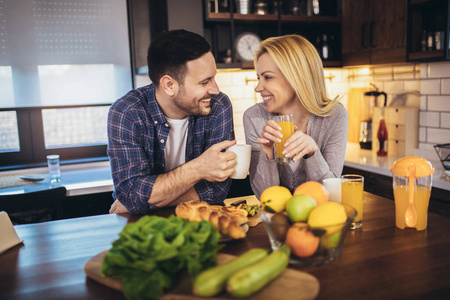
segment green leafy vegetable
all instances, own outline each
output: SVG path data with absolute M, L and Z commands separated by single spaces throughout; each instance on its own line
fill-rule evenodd
M 207 221 L 191 222 L 172 215 L 167 218 L 155 216 L 144 216 L 135 223 L 127 224 L 119 235 L 119 239 L 113 242 L 113 246 L 106 254 L 100 270 L 102 276 L 121 278 L 123 292 L 127 299 L 141 299 L 158 298 L 163 295 L 164 291 L 173 286 L 178 275 L 183 271 L 187 269 L 192 281 L 201 271 L 216 265 L 216 255 L 219 248 L 218 243 L 220 233 Z

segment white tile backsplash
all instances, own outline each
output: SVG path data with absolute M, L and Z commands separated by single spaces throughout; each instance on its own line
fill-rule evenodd
M 428 128 L 427 129 L 427 143 L 432 143 L 436 144 L 445 143 L 450 143 L 450 129 L 449 129 Z
M 244 99 L 236 100 L 232 101 L 233 105 L 233 108 L 234 112 L 240 113 L 244 113 L 246 109 L 247 109 L 252 106 L 256 103 L 253 99 L 249 98 L 251 99 Z
M 440 123 L 440 113 L 438 112 L 420 112 L 419 117 L 419 126 L 430 127 L 439 127 Z
M 450 113 L 441 113 L 440 126 L 442 128 L 446 128 L 450 129 Z
M 440 79 L 430 79 L 428 80 L 422 80 L 420 84 L 420 90 L 421 94 L 428 94 L 439 95 L 440 93 Z
M 387 81 L 389 82 L 385 82 L 385 86 L 384 91 L 387 93 L 394 94 L 401 93 L 405 91 L 405 86 L 404 81 Z
M 428 64 L 425 63 L 420 65 L 420 78 L 424 79 L 427 78 L 428 78 L 428 73 L 429 71 Z
M 435 78 L 450 77 L 450 62 L 440 62 L 438 63 L 430 63 L 429 66 L 429 72 L 428 77 L 431 78 Z
M 416 73 L 415 71 L 416 69 L 414 64 L 410 65 L 402 66 L 394 66 L 394 80 L 411 79 L 415 79 L 416 77 Z
M 428 110 L 431 111 L 441 111 L 450 112 L 450 95 L 446 96 L 428 96 Z
M 405 91 L 420 91 L 420 80 L 406 80 L 405 83 L 405 87 L 404 85 Z
M 419 142 L 426 142 L 426 127 L 419 127 Z
M 441 94 L 450 94 L 450 79 L 442 79 L 441 88 Z M 449 75 L 450 77 L 450 74 Z
M 420 105 L 419 107 L 421 111 L 423 111 L 427 110 L 427 96 L 422 96 L 424 95 L 420 96 Z
M 232 78 L 231 74 L 233 73 L 224 73 L 222 69 L 220 70 L 219 70 L 215 78 L 217 83 L 219 86 L 220 89 L 221 87 L 222 86 L 231 86 L 232 84 Z

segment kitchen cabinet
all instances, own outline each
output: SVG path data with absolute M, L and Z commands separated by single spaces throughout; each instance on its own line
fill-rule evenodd
M 319 12 L 313 11 L 312 6 L 313 1 L 309 0 L 299 1 L 250 1 L 253 5 L 249 7 L 248 13 L 243 13 L 237 6 L 240 1 L 222 0 L 204 0 L 204 27 L 205 37 L 212 43 L 213 53 L 216 58 L 219 68 L 241 67 L 253 68 L 253 61 L 241 61 L 235 47 L 236 39 L 243 33 L 248 32 L 255 33 L 263 40 L 269 37 L 291 34 L 300 34 L 306 38 L 315 45 L 321 55 L 325 66 L 330 67 L 336 67 L 341 66 L 341 31 L 340 0 L 328 0 L 320 1 L 321 5 Z M 324 57 L 321 51 L 325 44 L 328 50 Z M 291 7 L 293 2 L 305 5 L 296 6 L 295 10 Z M 260 8 L 256 8 L 256 3 L 264 3 Z
M 426 62 L 450 60 L 449 30 L 449 14 L 450 16 L 449 8 L 450 0 L 408 0 L 408 32 L 407 49 L 408 61 L 419 61 Z
M 407 0 L 362 0 L 358 1 L 350 0 L 342 0 L 342 65 L 347 66 L 377 64 L 399 63 L 406 61 L 407 5 Z
M 417 107 L 385 107 L 385 123 L 386 121 L 388 135 L 387 148 L 388 155 L 399 156 L 409 156 L 414 155 L 414 151 L 418 146 L 418 135 L 419 111 Z M 373 151 L 379 151 L 379 143 L 377 135 L 381 114 L 381 107 L 375 107 L 373 116 L 372 147 Z

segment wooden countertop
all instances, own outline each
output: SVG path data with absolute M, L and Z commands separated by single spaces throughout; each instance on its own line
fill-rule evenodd
M 320 281 L 320 290 L 318 299 L 447 299 L 450 292 L 450 218 L 429 212 L 427 230 L 418 232 L 414 229 L 401 230 L 395 227 L 395 213 L 394 202 L 365 192 L 364 197 L 364 224 L 362 230 L 352 231 L 347 235 L 341 258 L 334 262 L 318 267 L 308 267 L 288 266 L 313 275 Z M 135 221 L 140 217 L 125 215 L 103 215 L 64 220 L 30 225 L 14 226 L 20 238 L 24 240 L 24 245 L 15 247 L 0 256 L 0 299 L 124 299 L 122 294 L 86 278 L 83 268 L 88 260 L 99 253 L 110 248 L 111 244 L 126 223 Z M 263 224 L 250 229 L 247 239 L 229 242 L 220 252 L 238 255 L 254 247 L 270 247 Z M 173 208 L 159 210 L 156 214 L 166 216 L 173 214 Z

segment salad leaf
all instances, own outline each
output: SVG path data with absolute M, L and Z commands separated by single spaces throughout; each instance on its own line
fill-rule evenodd
M 121 278 L 123 293 L 127 299 L 156 299 L 163 295 L 164 291 L 173 286 L 181 272 L 187 270 L 192 280 L 202 271 L 215 265 L 217 252 L 219 248 L 219 240 L 220 234 L 208 221 L 191 222 L 172 215 L 167 218 L 156 216 L 144 216 L 135 223 L 130 223 L 124 226 L 117 240 L 113 242 L 112 248 L 108 251 L 102 263 L 100 271 L 103 276 Z

